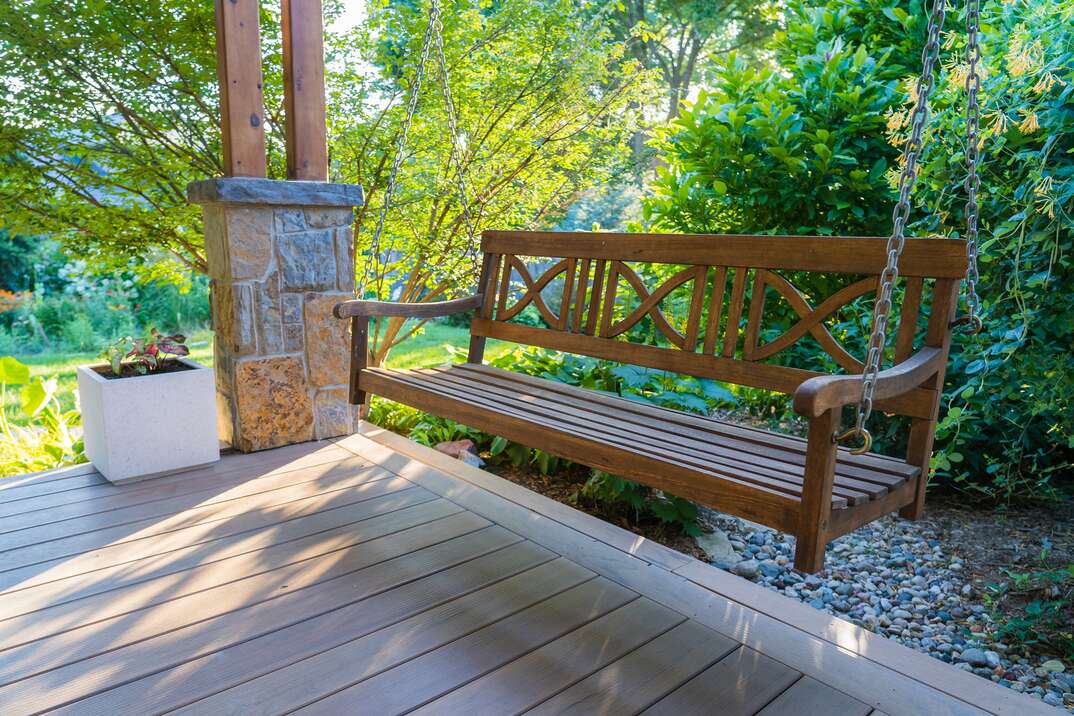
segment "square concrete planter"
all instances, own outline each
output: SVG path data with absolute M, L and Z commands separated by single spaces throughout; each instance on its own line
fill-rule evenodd
M 109 378 L 102 374 L 103 365 L 84 365 L 77 368 L 86 455 L 98 470 L 112 483 L 132 482 L 201 466 L 217 461 L 220 457 L 217 430 L 214 371 L 186 358 L 179 360 L 191 369 L 121 378 Z

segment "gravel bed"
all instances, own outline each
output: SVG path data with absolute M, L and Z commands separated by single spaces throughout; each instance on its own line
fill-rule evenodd
M 982 602 L 979 587 L 964 576 L 964 565 L 926 524 L 886 517 L 839 539 L 828 547 L 825 572 L 807 576 L 791 571 L 794 538 L 744 520 L 705 510 L 703 517 L 715 531 L 697 540 L 713 564 L 782 594 L 1004 686 L 1074 713 L 1074 665 L 1023 654 L 990 636 L 992 622 Z

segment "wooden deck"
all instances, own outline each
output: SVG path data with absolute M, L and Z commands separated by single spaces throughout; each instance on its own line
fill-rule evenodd
M 211 468 L 117 488 L 86 468 L 0 482 L 0 713 L 11 715 L 56 711 L 80 714 L 229 713 L 391 714 L 404 712 L 485 714 L 530 713 L 842 715 L 1056 713 L 1041 703 L 991 684 L 396 436 L 373 430 L 332 443 L 312 443 L 249 455 L 229 455 Z

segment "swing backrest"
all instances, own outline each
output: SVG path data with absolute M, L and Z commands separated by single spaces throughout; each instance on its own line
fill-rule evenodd
M 786 364 L 787 349 L 807 339 L 835 372 L 861 373 L 863 346 L 868 337 L 868 325 L 856 327 L 839 313 L 852 302 L 863 301 L 871 307 L 886 259 L 886 238 L 740 235 L 687 235 L 487 231 L 483 233 L 482 309 L 472 322 L 471 334 L 790 394 L 804 381 L 822 373 Z M 900 362 L 912 354 L 916 345 L 946 346 L 951 309 L 965 266 L 965 244 L 959 240 L 909 238 L 901 258 L 898 301 L 892 313 L 894 360 Z M 932 391 L 920 389 L 877 406 L 888 412 L 928 419 L 932 414 Z M 835 286 L 829 295 L 817 295 L 827 285 Z M 809 290 L 796 287 L 795 282 L 810 284 Z M 861 344 L 849 351 L 844 342 Z

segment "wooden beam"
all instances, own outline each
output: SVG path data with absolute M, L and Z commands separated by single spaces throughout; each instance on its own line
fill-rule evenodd
M 287 175 L 289 179 L 323 181 L 328 180 L 328 162 L 326 142 L 326 128 L 322 5 L 321 0 L 282 0 L 282 24 L 286 137 Z
M 221 114 L 221 125 L 225 176 L 266 177 L 266 160 L 259 29 L 259 0 L 216 0 L 216 36 Z

